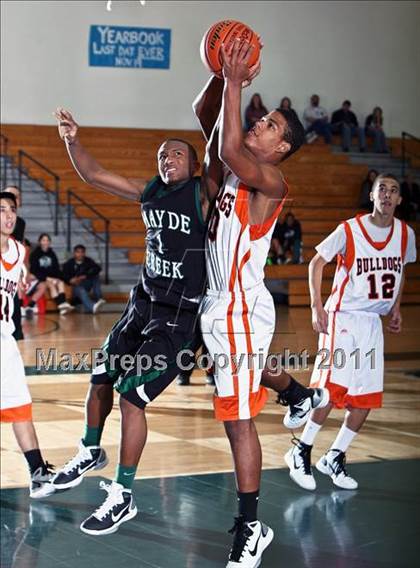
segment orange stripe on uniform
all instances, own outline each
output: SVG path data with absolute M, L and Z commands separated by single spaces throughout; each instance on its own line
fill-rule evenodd
M 32 403 L 31 403 L 17 407 L 15 407 L 4 409 L 0 409 L 0 422 L 21 422 L 32 421 Z
M 407 225 L 405 222 L 401 221 L 401 255 L 403 265 L 405 263 L 404 262 L 406 254 L 408 242 L 408 234 Z

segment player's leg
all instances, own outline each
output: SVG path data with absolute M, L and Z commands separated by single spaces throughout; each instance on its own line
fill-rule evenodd
M 120 356 L 135 352 L 142 337 L 141 331 L 144 324 L 143 315 L 148 318 L 149 308 L 149 303 L 136 301 L 136 287 L 131 293 L 127 306 L 120 319 L 114 326 L 106 340 L 92 372 L 91 381 L 85 404 L 85 423 L 84 432 L 79 444 L 78 450 L 74 457 L 66 463 L 56 476 L 53 482 L 56 489 L 69 489 L 80 484 L 88 471 L 103 469 L 109 462 L 105 451 L 101 446 L 102 433 L 107 418 L 113 407 L 113 390 L 115 382 L 120 374 Z
M 264 364 L 274 329 L 274 305 L 270 294 L 263 288 L 255 297 L 236 302 L 230 297 L 220 299 L 208 293 L 202 304 L 201 328 L 208 351 L 214 361 L 214 373 L 217 394 L 214 399 L 216 418 L 223 421 L 232 451 L 237 485 L 238 512 L 232 532 L 233 542 L 229 555 L 227 568 L 258 566 L 263 553 L 273 538 L 273 531 L 259 520 L 257 514 L 261 472 L 261 449 L 258 436 L 253 419 L 262 409 L 267 398 L 267 390 L 260 385 L 262 368 Z M 217 358 L 222 354 L 227 356 L 228 364 L 220 364 Z M 248 360 L 250 356 L 261 355 L 262 364 L 260 367 L 258 356 L 256 369 L 254 359 Z M 239 363 L 241 355 L 247 355 L 243 361 Z
M 0 409 L 0 421 L 11 423 L 18 444 L 26 460 L 31 477 L 30 494 L 31 498 L 38 498 L 45 497 L 53 493 L 54 489 L 50 482 L 53 476 L 49 464 L 43 460 L 32 419 L 32 401 L 26 381 L 23 362 L 14 337 L 1 336 L 1 386 Z
M 366 420 L 372 408 L 378 408 L 382 406 L 384 365 L 382 325 L 378 314 L 357 315 L 351 323 L 351 329 L 355 329 L 355 341 L 358 353 L 354 359 L 354 370 L 351 381 L 344 399 L 344 404 L 348 410 L 343 424 L 329 450 L 321 457 L 316 466 L 320 472 L 330 475 L 334 484 L 343 489 L 356 489 L 358 485 L 357 481 L 348 474 L 346 467 L 346 452 Z
M 311 387 L 316 388 L 325 387 L 329 393 L 329 398 L 326 404 L 313 410 L 299 439 L 293 438 L 293 445 L 284 456 L 290 471 L 290 478 L 303 488 L 309 490 L 315 490 L 316 484 L 311 465 L 311 453 L 316 437 L 327 418 L 333 406 L 344 408 L 344 398 L 351 383 L 354 370 L 353 359 L 348 355 L 354 351 L 354 336 L 347 331 L 352 328 L 352 316 L 340 313 L 329 313 L 328 334 L 320 334 L 317 354 L 311 379 Z M 343 353 L 345 357 L 344 365 L 337 361 L 334 353 Z
M 138 466 L 147 438 L 147 423 L 145 411 L 146 405 L 157 397 L 175 378 L 180 370 L 178 354 L 193 344 L 196 314 L 179 312 L 176 308 L 151 304 L 150 320 L 143 327 L 142 343 L 135 355 L 132 368 L 119 378 L 116 388 L 120 392 L 121 428 L 121 437 L 118 463 L 114 479 L 111 484 L 101 486 L 109 493 L 103 504 L 81 524 L 81 531 L 94 535 L 104 535 L 114 533 L 121 524 L 133 518 L 138 513 L 132 493 L 132 487 Z M 178 323 L 171 329 L 166 325 L 168 321 Z

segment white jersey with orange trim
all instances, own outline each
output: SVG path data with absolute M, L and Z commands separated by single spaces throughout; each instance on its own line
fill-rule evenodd
M 214 362 L 214 375 L 216 386 L 214 401 L 216 418 L 222 421 L 231 421 L 254 418 L 261 410 L 267 399 L 267 392 L 260 382 L 275 326 L 275 312 L 273 299 L 264 284 L 264 268 L 275 223 L 282 207 L 281 202 L 271 217 L 262 226 L 251 225 L 249 221 L 249 203 L 250 191 L 231 173 L 226 179 L 225 186 L 220 190 L 209 226 L 206 255 L 209 286 L 201 305 L 201 328 L 204 342 Z M 219 365 L 220 359 L 225 360 L 223 365 Z
M 368 231 L 366 220 L 369 214 L 358 216 L 343 222 L 346 237 L 345 252 L 338 255 L 337 268 L 335 273 L 332 291 L 325 305 L 326 311 L 342 311 L 346 312 L 362 311 L 385 315 L 390 311 L 396 300 L 400 287 L 406 256 L 409 229 L 405 223 L 395 218 L 391 226 L 387 231 L 385 240 L 381 242 L 374 241 Z M 326 246 L 328 238 L 315 248 L 319 254 L 325 258 L 323 251 Z
M 245 292 L 258 286 L 264 281 L 264 269 L 276 220 L 282 209 L 282 201 L 271 216 L 263 225 L 251 225 L 249 219 L 249 206 L 250 190 L 232 173 L 227 176 L 223 188 L 219 191 L 208 229 L 206 257 L 209 290 L 228 292 Z
M 0 330 L 2 336 L 10 335 L 14 332 L 15 328 L 12 317 L 14 308 L 14 297 L 17 292 L 18 284 L 21 277 L 25 256 L 25 247 L 13 238 L 8 238 L 8 248 L 7 252 L 1 255 L 0 290 Z

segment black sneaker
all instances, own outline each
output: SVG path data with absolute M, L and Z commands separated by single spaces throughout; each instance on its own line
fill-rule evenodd
M 54 469 L 47 461 L 44 466 L 38 468 L 35 472 L 31 474 L 30 493 L 30 498 L 37 499 L 49 496 L 55 492 L 55 488 L 52 482 L 55 475 L 52 470 Z
M 103 469 L 108 463 L 108 459 L 105 451 L 100 446 L 85 446 L 81 440 L 79 446 L 79 451 L 56 475 L 53 480 L 53 484 L 55 488 L 60 490 L 69 489 L 78 485 L 82 482 L 84 475 L 89 471 Z
M 121 524 L 135 517 L 137 513 L 137 508 L 134 501 L 131 490 L 125 488 L 120 484 L 113 481 L 110 485 L 100 481 L 100 488 L 106 491 L 108 495 L 103 504 L 89 517 L 80 525 L 80 529 L 84 532 L 91 535 L 106 535 L 116 532 Z
M 228 532 L 234 535 L 233 545 L 229 555 L 229 559 L 226 568 L 256 568 L 260 566 L 262 554 L 272 541 L 274 534 L 271 528 L 270 528 L 259 521 L 245 522 L 243 518 L 240 516 L 235 518 L 235 522 L 234 527 Z
M 293 429 L 299 428 L 306 423 L 312 410 L 316 408 L 324 408 L 329 402 L 329 391 L 325 388 L 309 388 L 310 395 L 304 398 L 297 403 L 289 406 L 285 416 L 284 415 L 283 423 L 286 428 Z

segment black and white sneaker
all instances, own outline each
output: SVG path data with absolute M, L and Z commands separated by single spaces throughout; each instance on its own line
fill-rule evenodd
M 345 453 L 337 449 L 331 449 L 320 458 L 316 465 L 317 470 L 324 474 L 329 475 L 335 485 L 343 489 L 354 490 L 358 488 L 358 482 L 347 473 L 346 466 L 346 457 Z
M 329 393 L 328 389 L 322 388 L 309 388 L 310 395 L 304 398 L 297 403 L 289 406 L 283 421 L 284 426 L 289 429 L 297 429 L 304 425 L 307 421 L 312 410 L 318 408 L 324 408 L 329 402 Z
M 55 473 L 52 471 L 53 467 L 47 461 L 44 467 L 40 467 L 31 475 L 30 492 L 30 498 L 37 499 L 49 496 L 55 492 L 55 488 L 52 483 Z
M 242 517 L 236 517 L 234 526 L 229 532 L 234 535 L 233 545 L 229 555 L 229 559 L 226 568 L 256 568 L 260 566 L 262 554 L 272 541 L 274 534 L 272 529 L 259 521 L 249 522 L 245 522 Z
M 88 471 L 95 470 L 100 470 L 106 467 L 109 461 L 105 451 L 99 446 L 85 446 L 80 440 L 78 453 L 57 473 L 53 480 L 53 484 L 55 488 L 60 490 L 69 489 L 78 485 L 82 482 L 84 476 Z
M 288 450 L 284 457 L 285 461 L 289 468 L 291 479 L 301 487 L 307 490 L 313 491 L 316 487 L 316 482 L 311 470 L 311 454 L 312 446 L 305 444 L 299 440 L 293 439 L 292 441 L 294 446 Z
M 133 498 L 131 490 L 125 488 L 120 484 L 113 481 L 110 485 L 100 481 L 100 488 L 106 491 L 108 495 L 103 504 L 89 517 L 80 525 L 80 529 L 84 532 L 91 535 L 106 535 L 116 532 L 121 524 L 135 517 L 137 513 L 137 508 Z

